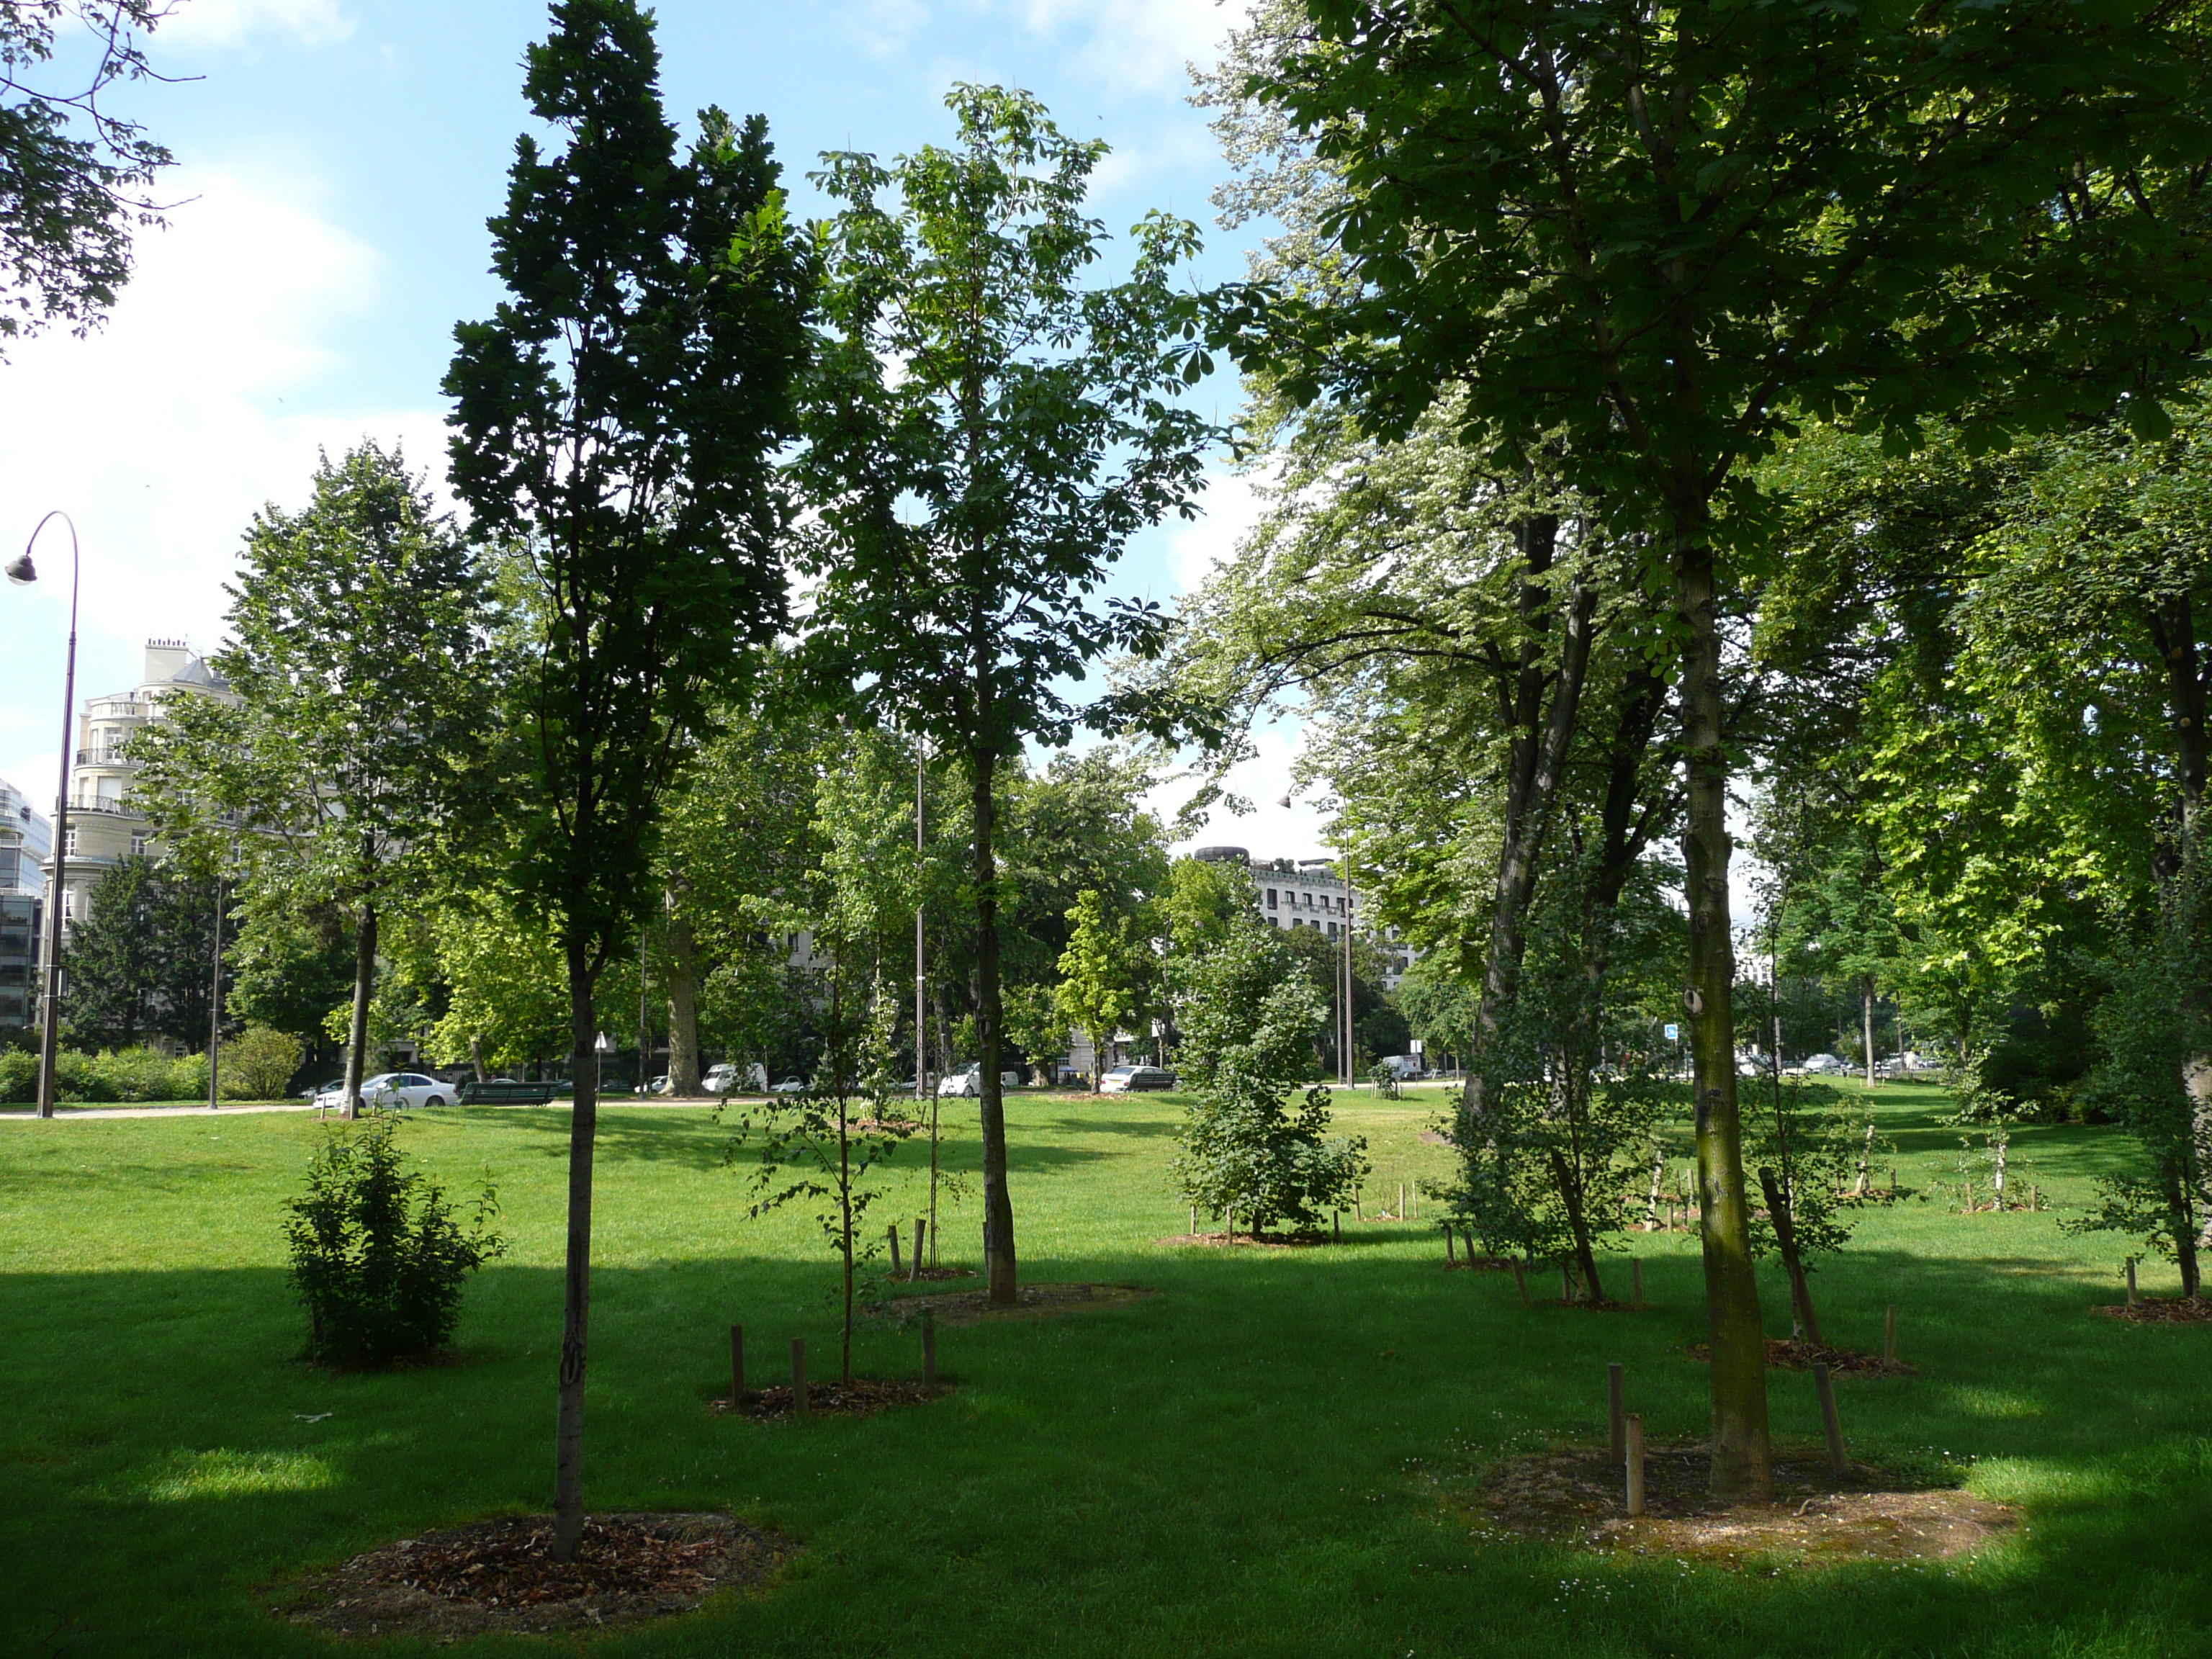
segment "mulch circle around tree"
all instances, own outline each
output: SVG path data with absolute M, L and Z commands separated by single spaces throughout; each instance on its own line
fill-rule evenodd
M 927 1403 L 952 1391 L 951 1383 L 942 1381 L 931 1385 L 915 1379 L 855 1379 L 850 1382 L 836 1380 L 808 1381 L 809 1415 L 861 1417 L 896 1407 Z M 727 1396 L 713 1400 L 709 1410 L 717 1415 L 738 1415 L 764 1420 L 784 1420 L 793 1417 L 793 1391 L 788 1384 L 744 1391 L 734 1409 Z
M 2212 1322 L 2212 1297 L 2199 1297 L 2191 1298 L 2141 1297 L 2136 1303 L 2099 1305 L 2093 1310 L 2102 1316 L 2131 1322 L 2170 1323 Z
M 1816 1364 L 1826 1364 L 1834 1376 L 1899 1376 L 1917 1374 L 1917 1368 L 1906 1360 L 1885 1360 L 1881 1356 L 1790 1338 L 1766 1338 L 1766 1362 L 1769 1368 L 1809 1371 Z M 1706 1343 L 1692 1343 L 1688 1355 L 1693 1361 L 1710 1363 L 1710 1348 Z
M 1294 1249 L 1315 1248 L 1332 1243 L 1330 1237 L 1319 1231 L 1291 1234 L 1240 1231 L 1232 1235 L 1208 1232 L 1166 1235 L 1152 1241 L 1155 1245 L 1167 1247 Z
M 434 1530 L 355 1557 L 340 1566 L 289 1583 L 272 1608 L 295 1623 L 351 1638 L 410 1635 L 450 1641 L 488 1633 L 540 1634 L 617 1628 L 689 1611 L 717 1592 L 762 1583 L 797 1552 L 791 1543 L 722 1515 L 706 1513 L 645 1513 L 590 1516 L 576 1559 L 564 1564 L 553 1559 L 550 1516 L 507 1516 Z
M 1603 1449 L 1555 1449 L 1504 1459 L 1485 1475 L 1468 1504 L 1479 1519 L 1476 1537 L 1537 1538 L 1638 1556 L 1663 1556 L 1729 1567 L 1790 1565 L 1808 1568 L 1856 1561 L 1942 1560 L 1969 1553 L 2017 1525 L 2016 1511 L 1963 1491 L 1954 1476 L 1923 1479 L 1855 1461 L 1842 1477 L 1830 1474 L 1823 1456 L 1778 1452 L 1773 1465 L 1774 1498 L 1769 1502 L 1717 1500 L 1708 1492 L 1710 1449 L 1700 1443 L 1646 1444 L 1644 1515 L 1632 1518 L 1625 1514 L 1624 1470 Z
M 939 1326 L 959 1326 L 992 1320 L 1048 1317 L 1058 1314 L 1122 1304 L 1158 1294 L 1151 1289 L 1126 1285 L 1087 1283 L 1024 1285 L 1018 1288 L 1016 1304 L 1007 1308 L 992 1305 L 987 1291 L 943 1292 L 925 1296 L 899 1296 L 872 1304 L 869 1311 L 879 1316 L 897 1319 L 903 1324 L 929 1308 Z

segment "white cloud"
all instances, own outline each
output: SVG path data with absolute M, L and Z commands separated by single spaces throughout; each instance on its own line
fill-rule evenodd
M 160 37 L 163 42 L 234 49 L 252 44 L 270 34 L 285 36 L 302 46 L 313 46 L 343 41 L 353 33 L 355 24 L 342 13 L 337 0 L 185 0 L 161 26 Z
M 1188 62 L 1210 63 L 1231 27 L 1246 16 L 1245 5 L 1217 0 L 1006 0 L 1030 29 L 1041 33 L 1082 38 L 1081 56 L 1110 86 L 1130 90 L 1180 89 Z
M 1251 475 L 1213 468 L 1209 472 L 1201 518 L 1177 526 L 1170 532 L 1170 550 L 1178 591 L 1187 592 L 1201 586 L 1217 567 L 1233 560 L 1242 542 L 1257 526 L 1267 505 Z
M 442 417 L 436 410 L 330 410 L 312 401 L 319 384 L 339 362 L 343 326 L 375 300 L 378 255 L 315 212 L 312 190 L 180 168 L 169 230 L 140 234 L 137 270 L 103 331 L 82 341 L 52 333 L 15 345 L 0 379 L 0 544 L 16 544 L 50 507 L 67 509 L 79 530 L 84 565 L 80 696 L 119 689 L 104 683 L 147 636 L 183 636 L 204 649 L 216 644 L 240 533 L 265 501 L 299 504 L 321 445 L 337 453 L 367 434 L 404 441 L 411 463 L 441 472 Z M 0 721 L 0 770 L 43 799 L 52 741 L 49 675 L 58 704 L 67 584 L 66 539 L 50 531 L 38 545 L 44 580 L 0 605 L 0 659 L 31 671 L 4 686 L 12 718 Z

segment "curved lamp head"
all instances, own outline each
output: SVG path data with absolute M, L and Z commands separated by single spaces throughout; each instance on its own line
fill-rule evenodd
M 30 552 L 27 552 L 5 566 L 5 574 L 11 584 L 20 586 L 30 585 L 39 579 Z

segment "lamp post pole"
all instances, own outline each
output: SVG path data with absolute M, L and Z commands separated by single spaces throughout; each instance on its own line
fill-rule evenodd
M 11 583 L 26 586 L 38 580 L 32 553 L 40 534 L 49 522 L 59 518 L 69 529 L 71 542 L 72 574 L 59 779 L 54 827 L 53 873 L 48 901 L 38 1116 L 52 1118 L 56 1100 L 62 917 L 68 849 L 68 816 L 74 713 L 74 674 L 81 566 L 75 525 L 66 514 L 56 509 L 40 520 L 22 555 L 6 567 L 5 574 Z

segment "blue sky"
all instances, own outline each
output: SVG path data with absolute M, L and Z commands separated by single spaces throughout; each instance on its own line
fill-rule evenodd
M 86 568 L 79 696 L 129 685 L 149 635 L 216 644 L 238 538 L 258 505 L 301 501 L 319 444 L 336 451 L 371 434 L 442 471 L 441 380 L 455 320 L 484 314 L 496 301 L 483 220 L 499 205 L 514 137 L 528 123 L 520 94 L 522 51 L 546 27 L 544 5 L 508 0 L 183 0 L 153 42 L 157 68 L 192 80 L 132 88 L 128 104 L 176 154 L 169 229 L 143 234 L 137 276 L 102 333 L 21 343 L 0 370 L 0 545 L 14 550 L 49 507 L 68 509 L 82 532 Z M 819 205 L 803 177 L 825 148 L 897 152 L 948 136 L 944 92 L 959 80 L 1019 84 L 1042 96 L 1066 130 L 1113 146 L 1094 191 L 1095 211 L 1117 231 L 1154 207 L 1197 218 L 1208 231 L 1200 281 L 1241 271 L 1243 241 L 1213 226 L 1209 196 L 1223 169 L 1202 112 L 1188 106 L 1187 61 L 1206 61 L 1239 11 L 1198 0 L 669 0 L 658 8 L 667 102 L 684 123 L 703 104 L 766 115 L 802 214 Z M 53 791 L 62 672 L 64 583 L 0 591 L 0 772 L 42 803 Z M 1249 495 L 1231 479 L 1216 485 L 1204 523 L 1150 533 L 1130 552 L 1117 586 L 1169 600 L 1231 544 L 1252 514 Z M 1304 804 L 1217 825 L 1218 836 L 1276 856 L 1321 850 L 1316 814 Z M 1270 802 L 1287 787 L 1290 735 L 1278 732 L 1231 781 L 1243 794 Z M 1231 413 L 1237 389 L 1226 377 L 1203 390 L 1210 413 Z M 41 568 L 60 575 L 66 542 L 41 542 Z

